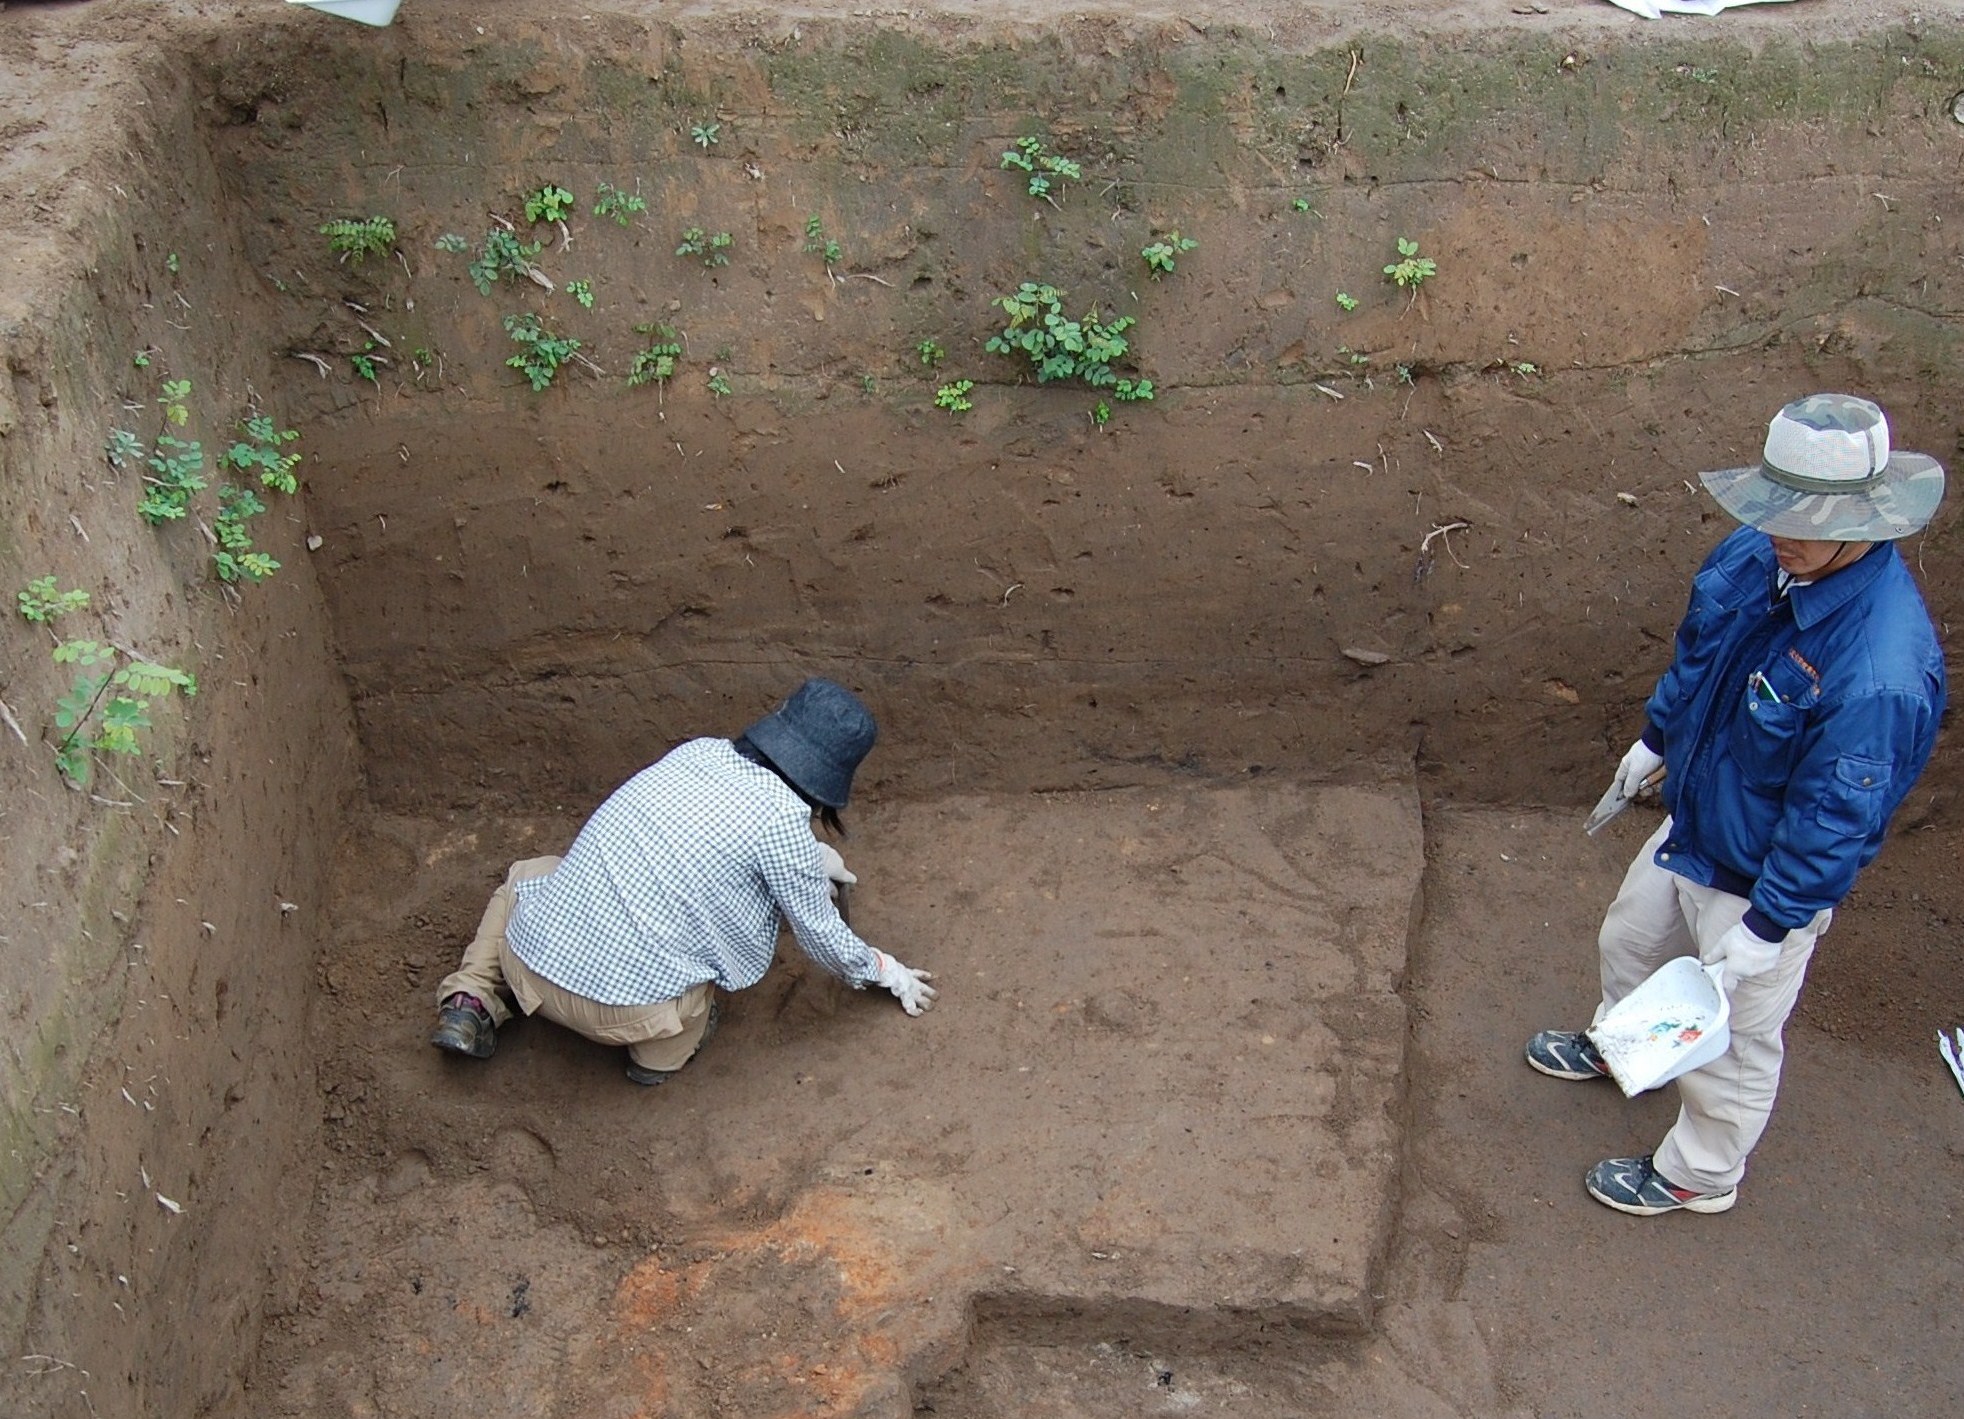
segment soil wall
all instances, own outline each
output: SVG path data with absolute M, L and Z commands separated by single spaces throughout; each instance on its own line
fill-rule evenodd
M 149 449 L 164 432 L 203 444 L 205 474 L 251 408 L 290 424 L 200 125 L 189 75 L 90 43 L 43 48 L 10 33 L 0 45 L 0 84 L 10 95 L 4 174 L 8 272 L 0 309 L 0 547 L 8 612 L 0 632 L 0 819 L 0 992 L 7 1045 L 0 1063 L 0 1404 L 8 1413 L 184 1414 L 223 1411 L 235 1398 L 265 1314 L 292 1292 L 284 1220 L 303 1213 L 311 1189 L 293 1175 L 320 1127 L 305 1025 L 333 837 L 356 780 L 352 726 L 319 593 L 307 564 L 299 505 L 281 501 L 253 522 L 256 544 L 285 565 L 268 583 L 227 590 L 211 573 L 215 493 L 201 494 L 185 520 L 153 531 L 139 517 L 141 458 L 115 468 L 103 455 L 113 428 L 127 429 Z M 66 785 L 54 766 L 57 703 L 86 666 L 53 662 L 56 641 L 91 640 L 196 675 L 196 698 L 151 695 L 137 754 L 99 754 L 85 790 Z M 48 574 L 90 602 L 43 627 L 15 614 L 15 592 Z M 164 380 L 190 380 L 183 426 L 168 422 L 159 400 Z M 65 63 L 75 83 L 45 83 Z
M 1414 755 L 1440 791 L 1505 801 L 1582 801 L 1632 733 L 1699 557 L 1730 525 L 1689 478 L 1754 456 L 1772 410 L 1804 390 L 1853 387 L 1891 408 L 1902 445 L 1954 454 L 1962 127 L 1950 112 L 1964 37 L 1954 25 L 1879 23 L 1858 33 L 1646 30 L 1612 45 L 1529 30 L 1287 41 L 1235 27 L 1099 18 L 1031 29 L 935 15 L 908 20 L 537 18 L 410 23 L 341 42 L 282 28 L 247 74 L 217 45 L 206 61 L 219 162 L 282 340 L 332 371 L 290 386 L 317 444 L 321 563 L 378 800 L 393 807 L 590 800 L 682 735 L 741 724 L 803 673 L 829 670 L 866 690 L 888 727 L 872 781 L 909 792 L 1112 783 L 1153 772 L 1337 771 L 1363 757 Z M 1064 313 L 1136 318 L 1118 373 L 1152 380 L 1157 398 L 1130 405 L 984 348 L 1022 281 L 1065 289 Z M 542 393 L 510 368 L 506 320 L 524 313 L 582 348 Z M 314 230 L 327 219 L 384 212 L 401 233 L 399 260 L 337 265 Z M 502 216 L 558 290 L 505 278 L 480 295 L 466 269 Z M 1954 512 L 1910 547 L 1944 618 L 1959 605 Z M 1082 165 L 1040 200 L 1000 158 L 1026 137 Z M 624 380 L 660 326 L 683 352 L 665 385 Z M 550 183 L 576 196 L 566 223 L 527 222 L 523 194 Z M 1437 268 L 1414 289 L 1385 278 L 1403 237 Z M 602 182 L 646 201 L 625 227 L 591 213 Z M 1140 251 L 1173 231 L 1199 244 L 1156 277 Z M 392 342 L 375 384 L 352 371 L 380 334 Z M 681 255 L 691 229 L 731 238 L 722 252 Z M 965 413 L 935 406 L 940 386 L 972 379 Z

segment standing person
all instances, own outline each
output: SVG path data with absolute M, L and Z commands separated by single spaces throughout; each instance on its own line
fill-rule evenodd
M 1619 763 L 1615 782 L 1631 798 L 1661 769 L 1666 818 L 1634 860 L 1599 932 L 1601 995 L 1596 1020 L 1669 958 L 1694 953 L 1706 965 L 1720 962 L 1731 1009 L 1731 1046 L 1721 1058 L 1679 1078 L 1680 1116 L 1652 1155 L 1605 1159 L 1586 1174 L 1588 1192 L 1607 1206 L 1638 1215 L 1728 1211 L 1775 1101 L 1783 1054 L 1782 1035 L 1816 943 L 1861 870 L 1878 852 L 1890 818 L 1928 761 L 1946 700 L 1946 679 L 1935 628 L 1894 542 L 1925 527 L 1943 495 L 1944 471 L 1931 457 L 1892 451 L 1882 409 L 1853 395 L 1821 394 L 1789 403 L 1772 421 L 1759 465 L 1702 474 L 1705 489 L 1744 526 L 1721 541 L 1695 577 L 1671 662 L 1647 704 L 1644 732 Z M 1528 1041 L 1527 1062 L 1558 1080 L 1594 1080 L 1608 1069 L 1584 1033 L 1548 1030 Z
M 856 881 L 836 851 L 813 836 L 813 818 L 838 834 L 855 770 L 874 744 L 878 729 L 868 709 L 844 686 L 814 677 L 736 740 L 701 738 L 684 743 L 617 789 L 585 824 L 566 855 L 517 861 L 491 900 L 460 967 L 438 986 L 439 1020 L 430 1044 L 467 1057 L 490 1057 L 498 1028 L 513 1013 L 502 997 L 507 987 L 524 1013 L 542 1015 L 593 1040 L 628 1047 L 627 1078 L 640 1085 L 659 1085 L 685 1064 L 712 1034 L 719 1016 L 713 992 L 755 985 L 773 961 L 780 915 L 813 961 L 858 988 L 875 983 L 893 992 L 909 1015 L 919 1015 L 936 997 L 929 972 L 914 970 L 866 944 L 845 923 L 836 904 L 839 886 Z

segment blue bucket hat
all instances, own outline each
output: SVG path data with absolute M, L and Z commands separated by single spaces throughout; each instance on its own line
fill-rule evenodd
M 795 785 L 819 804 L 836 809 L 846 806 L 855 770 L 876 742 L 877 727 L 873 716 L 857 696 L 840 684 L 820 677 L 806 680 L 781 706 L 746 729 L 746 737 Z

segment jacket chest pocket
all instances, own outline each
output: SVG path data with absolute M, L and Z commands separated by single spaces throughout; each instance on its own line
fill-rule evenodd
M 1819 686 L 1781 660 L 1764 672 L 1751 675 L 1731 720 L 1730 749 L 1747 786 L 1769 793 L 1782 789 L 1789 778 L 1815 704 L 1820 696 Z

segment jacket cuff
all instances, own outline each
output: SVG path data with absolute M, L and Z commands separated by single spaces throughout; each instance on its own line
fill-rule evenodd
M 1788 933 L 1788 929 L 1775 923 L 1756 907 L 1752 907 L 1744 914 L 1743 924 L 1763 941 L 1772 942 L 1782 941 Z
M 1654 724 L 1647 721 L 1641 736 L 1641 742 L 1652 752 L 1662 756 L 1665 751 L 1664 733 Z

